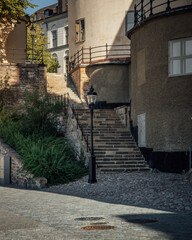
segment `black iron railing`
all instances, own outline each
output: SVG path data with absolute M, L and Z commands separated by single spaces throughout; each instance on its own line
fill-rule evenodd
M 70 59 L 70 71 L 72 70 L 81 64 L 89 64 L 98 62 L 102 61 L 115 60 L 125 58 L 129 58 L 131 55 L 131 49 L 130 44 L 118 45 L 112 45 L 107 44 L 99 46 L 86 48 L 82 47 L 82 49 L 76 52 Z
M 43 56 L 44 54 L 43 50 L 34 51 L 33 55 L 32 53 L 32 49 L 14 48 L 0 48 L 0 63 L 6 62 L 11 63 L 24 63 L 39 64 L 43 64 L 44 62 Z
M 175 10 L 176 8 L 184 6 L 183 1 L 179 0 L 160 0 L 162 1 L 156 0 L 140 0 L 140 2 L 134 6 L 134 24 L 136 25 L 144 20 L 149 17 L 153 16 L 154 14 L 161 13 L 169 13 Z

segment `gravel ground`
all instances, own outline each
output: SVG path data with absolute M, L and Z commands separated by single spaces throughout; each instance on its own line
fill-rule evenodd
M 68 184 L 63 184 L 51 187 L 43 190 L 45 191 L 76 196 L 114 203 L 118 203 L 143 207 L 147 207 L 178 212 L 192 212 L 192 182 L 187 181 L 185 175 L 179 174 L 145 172 L 135 173 L 129 173 L 107 174 L 97 174 L 97 183 L 93 184 L 87 184 L 88 177 L 87 176 L 75 182 L 72 182 Z

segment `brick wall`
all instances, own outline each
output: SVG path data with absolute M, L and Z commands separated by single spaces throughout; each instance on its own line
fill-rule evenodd
M 14 104 L 19 104 L 23 99 L 24 95 L 26 91 L 32 91 L 36 88 L 43 92 L 46 92 L 47 85 L 46 74 L 46 69 L 44 66 L 33 64 L 9 64 L 1 63 L 0 66 L 0 80 L 7 79 L 14 96 L 14 101 L 13 99 Z

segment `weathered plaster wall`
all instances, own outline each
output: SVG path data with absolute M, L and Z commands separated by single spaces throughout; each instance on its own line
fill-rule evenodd
M 82 46 L 87 48 L 97 46 L 108 44 L 128 44 L 129 40 L 126 38 L 125 31 L 125 19 L 126 13 L 129 9 L 133 8 L 133 0 L 106 0 L 102 1 L 94 0 L 70 0 L 68 9 L 69 15 L 69 36 L 70 52 L 70 56 L 73 56 L 76 51 L 81 49 Z M 82 18 L 86 19 L 85 20 L 85 42 L 75 43 L 75 34 L 76 36 L 75 27 L 75 21 Z
M 131 82 L 132 87 L 131 96 L 132 103 L 131 110 L 131 116 L 134 126 L 138 125 L 137 119 L 138 115 L 146 113 L 146 147 L 150 148 L 154 148 L 155 151 L 186 151 L 192 145 L 192 75 L 172 77 L 168 77 L 168 41 L 181 38 L 192 37 L 192 30 L 191 26 L 192 12 L 184 12 L 184 13 L 167 16 L 152 20 L 146 23 L 136 30 L 131 36 L 132 47 Z
M 10 23 L 4 24 L 0 23 L 0 48 L 4 48 L 0 50 L 0 62 L 15 63 L 24 63 L 26 59 L 26 53 L 27 37 L 26 26 L 26 22 L 22 21 L 21 23 L 15 24 L 8 24 Z
M 90 85 L 91 83 L 94 87 L 98 95 L 98 101 L 105 101 L 108 103 L 122 103 L 129 102 L 129 66 L 130 65 L 126 64 L 116 63 L 118 64 L 104 64 L 90 65 L 88 68 L 89 75 L 90 79 Z
M 78 92 L 82 99 L 86 100 L 86 95 L 91 85 L 94 87 L 98 95 L 97 97 L 97 101 L 105 101 L 108 103 L 121 103 L 129 102 L 129 94 L 130 90 L 129 86 L 130 70 L 130 64 L 115 63 L 117 64 L 105 64 L 99 63 L 101 64 L 94 64 L 87 66 L 81 66 L 75 69 L 71 74 L 73 80 L 76 86 Z

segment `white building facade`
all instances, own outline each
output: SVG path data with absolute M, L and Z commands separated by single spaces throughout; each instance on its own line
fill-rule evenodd
M 34 23 L 39 24 L 37 23 L 42 24 L 42 28 L 44 32 L 44 33 L 48 38 L 48 44 L 47 48 L 51 53 L 54 58 L 58 60 L 60 66 L 61 67 L 57 69 L 57 73 L 62 73 L 67 74 L 68 70 L 69 62 L 69 55 L 68 34 L 68 13 L 67 8 L 63 10 L 60 14 L 59 11 L 58 4 L 55 4 L 39 10 L 34 14 Z

